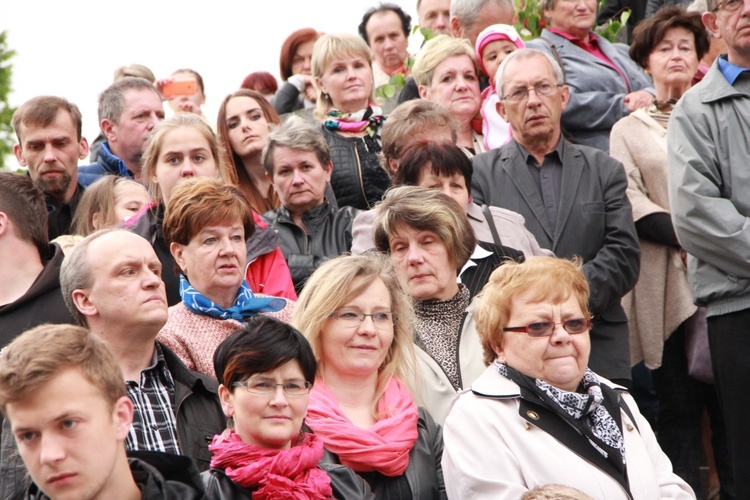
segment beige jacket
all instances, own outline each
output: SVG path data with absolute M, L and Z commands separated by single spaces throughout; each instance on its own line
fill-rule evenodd
M 677 249 L 641 239 L 641 271 L 639 279 L 633 290 L 622 298 L 622 304 L 629 319 L 630 333 L 631 361 L 633 365 L 643 360 L 648 368 L 655 369 L 661 365 L 664 342 L 676 328 L 696 311 L 686 276 L 686 270 Z M 627 194 L 633 209 L 633 217 L 636 222 L 645 216 L 655 213 L 669 213 L 666 130 L 648 115 L 645 110 L 641 109 L 617 122 L 612 130 L 610 142 L 610 155 L 624 164 L 628 179 Z
M 522 403 L 518 386 L 498 373 L 491 364 L 471 386 L 471 390 L 463 391 L 452 406 L 443 428 L 444 447 L 442 467 L 448 499 L 517 500 L 528 490 L 546 484 L 561 484 L 581 490 L 596 499 L 617 500 L 695 499 L 695 495 L 687 484 L 673 472 L 670 461 L 660 448 L 650 425 L 640 413 L 632 397 L 626 393 L 621 396 L 635 418 L 635 423 L 625 411 L 620 412 L 625 446 L 629 487 L 633 497 L 611 476 L 543 429 L 549 418 L 559 418 L 548 413 L 529 411 L 519 414 Z M 602 385 L 614 386 L 606 380 L 600 378 Z
M 419 347 L 415 345 L 416 356 L 417 380 L 413 382 L 417 403 L 427 409 L 430 414 L 437 423 L 442 425 L 447 415 L 453 400 L 457 393 L 441 366 L 426 352 Z M 475 298 L 466 309 L 467 313 L 460 334 L 458 348 L 458 368 L 462 389 L 468 388 L 484 372 L 483 349 L 473 316 L 473 311 L 479 299 Z

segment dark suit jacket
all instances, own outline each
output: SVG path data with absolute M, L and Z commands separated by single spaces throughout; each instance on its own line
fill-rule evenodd
M 583 269 L 591 289 L 589 306 L 594 316 L 594 325 L 591 332 L 592 350 L 589 366 L 596 372 L 610 379 L 630 379 L 630 364 L 627 319 L 619 300 L 636 284 L 639 271 L 640 248 L 632 216 L 631 206 L 626 195 L 627 179 L 622 164 L 601 151 L 584 146 L 577 146 L 563 139 L 563 171 L 557 227 L 550 227 L 539 191 L 529 171 L 524 158 L 515 140 L 498 149 L 474 157 L 472 161 L 474 167 L 472 192 L 475 203 L 496 206 L 515 211 L 524 216 L 527 229 L 535 236 L 541 247 L 552 250 L 558 257 L 580 256 L 584 263 Z

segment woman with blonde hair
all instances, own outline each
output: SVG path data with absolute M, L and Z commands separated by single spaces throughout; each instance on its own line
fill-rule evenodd
M 330 147 L 334 167 L 330 181 L 339 206 L 352 206 L 359 209 L 367 209 L 378 202 L 390 184 L 389 176 L 381 166 L 378 154 L 381 150 L 380 134 L 384 118 L 382 109 L 375 104 L 374 86 L 371 50 L 359 36 L 344 34 L 338 35 L 328 34 L 322 36 L 315 42 L 311 64 L 318 91 L 315 116 L 323 121 L 323 133 Z
M 344 256 L 325 263 L 311 276 L 300 297 L 293 322 L 309 340 L 318 361 L 318 374 L 312 393 L 306 422 L 324 441 L 330 461 L 347 465 L 360 474 L 369 484 L 378 498 L 445 498 L 441 467 L 442 441 L 440 428 L 428 413 L 414 404 L 407 382 L 413 380 L 414 356 L 411 332 L 413 317 L 410 301 L 387 258 L 376 254 Z
M 477 62 L 474 49 L 467 40 L 454 38 L 447 35 L 439 35 L 426 43 L 416 57 L 412 70 L 412 74 L 419 89 L 419 97 L 441 105 L 449 111 L 459 124 L 457 145 L 473 155 L 485 152 L 484 138 L 481 133 L 481 117 L 475 129 L 473 121 L 479 113 L 481 101 Z

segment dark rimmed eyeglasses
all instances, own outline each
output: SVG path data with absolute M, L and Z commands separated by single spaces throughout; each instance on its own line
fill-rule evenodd
M 728 12 L 734 12 L 738 10 L 743 4 L 744 0 L 726 0 L 719 2 L 716 6 L 712 11 L 715 12 L 721 10 Z
M 542 337 L 552 335 L 557 325 L 562 325 L 564 330 L 570 334 L 578 334 L 583 333 L 589 329 L 591 324 L 590 319 L 584 318 L 576 318 L 560 322 L 536 322 L 525 326 L 513 327 L 505 327 L 502 331 L 508 331 L 526 333 L 532 337 Z
M 256 378 L 245 381 L 239 381 L 233 382 L 232 387 L 245 387 L 249 393 L 268 396 L 274 394 L 277 387 L 282 387 L 285 394 L 289 396 L 300 396 L 309 393 L 313 384 L 308 381 L 291 381 L 283 383 L 277 383 L 272 379 Z
M 527 99 L 531 90 L 532 90 L 539 96 L 550 96 L 561 86 L 563 85 L 544 82 L 531 87 L 521 87 L 514 89 L 508 94 L 500 98 L 512 102 L 521 102 Z

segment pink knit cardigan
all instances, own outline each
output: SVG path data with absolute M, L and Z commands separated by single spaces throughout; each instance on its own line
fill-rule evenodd
M 213 356 L 215 350 L 224 339 L 241 326 L 240 322 L 231 319 L 225 320 L 216 319 L 209 316 L 196 314 L 189 309 L 181 302 L 169 308 L 168 320 L 157 336 L 157 340 L 165 345 L 181 359 L 189 369 L 214 377 Z M 287 299 L 287 304 L 281 311 L 265 314 L 290 324 L 296 303 Z M 262 297 L 262 293 L 255 296 Z

